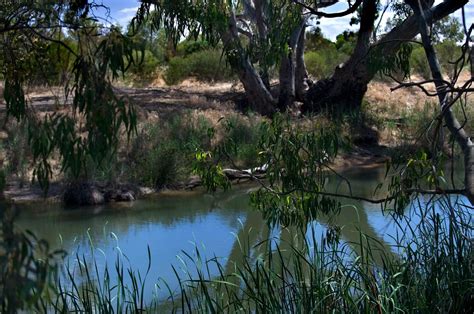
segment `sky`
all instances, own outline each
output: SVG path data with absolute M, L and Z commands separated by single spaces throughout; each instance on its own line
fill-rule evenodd
M 109 7 L 112 23 L 117 23 L 125 27 L 134 16 L 139 5 L 138 0 L 102 0 L 103 4 Z M 357 26 L 353 27 L 348 26 L 352 16 L 346 16 L 346 17 L 331 19 L 322 19 L 320 26 L 324 35 L 331 40 L 335 40 L 336 36 L 341 33 L 346 29 L 357 30 Z M 465 8 L 467 27 L 474 22 L 474 1 L 469 1 Z M 347 1 L 339 1 L 341 2 L 324 10 L 328 12 L 344 11 L 347 7 Z M 383 26 L 387 19 L 393 16 L 393 12 L 387 11 L 383 18 L 381 25 L 383 30 L 384 26 Z M 389 0 L 382 0 L 382 4 L 386 4 Z M 456 12 L 455 16 L 460 17 L 460 12 Z M 442 2 L 442 0 L 436 0 L 435 4 Z

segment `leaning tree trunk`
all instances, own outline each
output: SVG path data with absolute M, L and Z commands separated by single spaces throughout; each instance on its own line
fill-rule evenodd
M 241 49 L 236 57 L 234 68 L 236 68 L 239 79 L 243 85 L 248 100 L 251 105 L 252 109 L 261 114 L 267 116 L 272 116 L 276 110 L 277 100 L 273 96 L 269 88 L 269 84 L 265 80 L 265 78 L 260 75 L 252 64 L 246 52 Z M 228 29 L 221 34 L 224 45 L 232 46 L 233 45 L 240 40 L 237 24 L 237 20 L 234 12 L 232 12 L 229 21 Z M 238 47 L 240 45 L 234 45 Z
M 355 58 L 351 57 L 345 64 L 336 68 L 334 74 L 329 78 L 321 80 L 311 86 L 306 95 L 302 109 L 303 113 L 314 112 L 328 107 L 339 106 L 346 108 L 360 108 L 364 96 L 367 90 L 368 85 L 375 75 L 375 72 L 369 70 L 368 63 L 369 54 L 359 54 L 360 58 Z M 380 48 L 379 53 L 385 56 L 394 55 L 399 49 L 401 44 L 414 38 L 419 32 L 416 16 L 411 15 L 401 24 L 394 28 L 377 42 L 373 44 L 369 47 L 369 51 L 374 48 Z M 447 16 L 468 2 L 468 0 L 455 0 L 441 3 L 429 10 L 430 14 L 427 16 L 429 23 L 437 21 Z
M 267 85 L 248 60 L 244 60 L 240 66 L 241 67 L 238 73 L 239 78 L 244 87 L 249 102 L 252 106 L 252 109 L 261 114 L 267 116 L 271 116 L 275 113 L 277 101 L 276 100 L 271 93 Z
M 377 0 L 368 0 L 363 3 L 361 18 L 361 23 L 356 45 L 353 53 L 348 61 L 341 67 L 336 68 L 335 72 L 332 77 L 320 81 L 313 86 L 308 92 L 306 96 L 306 100 L 302 108 L 303 112 L 313 111 L 317 111 L 330 106 L 344 106 L 340 109 L 351 109 L 360 105 L 367 89 L 367 84 L 366 79 L 369 73 L 367 67 L 361 66 L 360 61 L 365 62 L 370 46 L 370 40 L 372 35 L 377 12 Z
M 465 168 L 465 193 L 472 205 L 474 205 L 474 144 L 462 125 L 459 122 L 451 108 L 451 99 L 448 94 L 448 86 L 443 77 L 437 55 L 430 36 L 430 32 L 429 23 L 426 18 L 429 14 L 427 14 L 427 9 L 422 7 L 418 1 L 411 0 L 407 1 L 413 10 L 418 21 L 418 28 L 419 28 L 425 53 L 431 70 L 432 76 L 437 92 L 441 109 L 446 126 L 455 140 L 461 148 L 464 156 Z M 456 3 L 456 0 L 448 0 L 444 3 Z

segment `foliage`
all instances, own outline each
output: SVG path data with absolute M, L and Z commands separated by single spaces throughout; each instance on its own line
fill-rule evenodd
M 186 57 L 187 56 L 197 52 L 209 50 L 211 48 L 208 42 L 204 40 L 198 40 L 188 39 L 184 41 L 179 43 L 177 47 L 177 54 L 180 56 Z
M 295 127 L 291 124 L 289 119 L 282 116 L 277 116 L 270 122 L 262 123 L 257 149 L 258 155 L 254 157 L 257 164 L 265 167 L 268 183 L 264 184 L 257 192 L 252 194 L 252 202 L 263 215 L 266 221 L 272 225 L 280 224 L 284 226 L 293 225 L 301 226 L 318 216 L 318 214 L 339 210 L 339 203 L 333 199 L 325 196 L 323 192 L 327 174 L 326 167 L 329 162 L 334 159 L 342 142 L 337 129 L 326 126 L 325 128 Z M 217 170 L 224 163 L 234 163 L 224 141 L 223 145 L 218 145 L 210 152 L 204 152 L 205 156 L 214 157 L 198 160 L 195 166 L 201 173 L 205 169 L 215 169 L 211 163 L 216 163 Z M 227 184 L 218 171 L 210 171 L 207 182 L 213 191 L 216 187 L 228 188 Z M 213 174 L 217 182 L 211 181 Z
M 13 123 L 8 133 L 8 140 L 5 146 L 7 163 L 5 169 L 8 174 L 16 176 L 19 179 L 21 186 L 28 181 L 28 171 L 31 161 L 31 149 L 28 142 L 28 131 L 27 126 L 23 123 Z
M 307 51 L 312 51 L 320 49 L 324 49 L 333 47 L 335 44 L 330 40 L 324 37 L 319 27 L 314 27 L 307 31 L 306 36 L 305 47 Z
M 171 85 L 179 83 L 185 79 L 190 77 L 194 77 L 200 81 L 208 81 L 206 82 L 228 80 L 233 77 L 232 72 L 225 61 L 222 57 L 222 51 L 213 49 L 211 50 L 207 50 L 196 52 L 184 57 L 176 57 L 170 60 L 168 67 L 165 74 L 166 83 Z
M 413 50 L 410 57 L 410 62 L 411 68 L 413 73 L 420 75 L 422 78 L 427 79 L 431 79 L 431 72 L 423 47 L 416 46 Z
M 131 79 L 135 80 L 140 79 L 138 80 L 145 81 L 150 80 L 154 78 L 161 63 L 161 61 L 155 57 L 153 53 L 149 50 L 145 50 L 143 53 L 142 59 L 140 63 L 135 64 L 131 66 L 128 73 L 134 77 Z
M 159 123 L 144 126 L 143 128 L 132 144 L 131 151 L 127 157 L 130 170 L 130 175 L 134 181 L 153 187 L 160 188 L 175 184 L 184 179 L 190 174 L 195 153 L 198 148 L 207 149 L 210 147 L 210 143 L 208 133 L 211 126 L 209 121 L 202 116 L 194 117 L 189 114 L 177 116 Z
M 134 61 L 132 42 L 116 28 L 105 29 L 90 19 L 87 15 L 98 6 L 94 2 L 82 1 L 42 2 L 21 2 L 11 2 L 1 8 L 0 15 L 6 19 L 2 27 L 3 36 L 2 55 L 2 73 L 5 80 L 4 96 L 8 116 L 26 124 L 28 128 L 28 140 L 32 150 L 35 168 L 33 175 L 44 189 L 48 188 L 52 172 L 50 158 L 54 152 L 60 154 L 62 171 L 71 171 L 76 177 L 81 174 L 89 157 L 99 165 L 107 155 L 116 148 L 119 137 L 119 131 L 124 129 L 130 136 L 135 129 L 136 121 L 135 111 L 124 98 L 115 95 L 111 81 L 127 70 Z M 73 56 L 70 69 L 71 77 L 65 87 L 65 97 L 73 103 L 69 112 L 56 112 L 39 117 L 31 109 L 24 90 L 25 85 L 32 74 L 31 60 L 40 61 L 52 43 L 56 43 L 67 49 Z M 66 41 L 57 40 L 55 35 L 64 30 L 71 30 L 78 47 L 69 47 Z M 51 60 L 60 64 L 62 60 Z
M 52 292 L 25 304 L 24 310 L 37 309 L 60 312 L 230 312 L 247 311 L 268 313 L 281 312 L 312 312 L 331 313 L 335 311 L 391 313 L 395 311 L 414 312 L 445 312 L 472 313 L 472 289 L 473 281 L 471 259 L 473 252 L 471 239 L 473 235 L 472 218 L 465 206 L 458 200 L 444 196 L 434 201 L 427 201 L 422 198 L 415 200 L 410 215 L 393 217 L 400 233 L 394 239 L 393 249 L 398 255 L 393 255 L 373 239 L 361 233 L 358 243 L 350 243 L 339 238 L 337 228 L 328 228 L 320 240 L 314 225 L 309 225 L 307 229 L 280 229 L 281 233 L 288 233 L 288 239 L 264 239 L 255 244 L 251 239 L 254 229 L 238 239 L 243 259 L 227 261 L 216 257 L 207 260 L 197 247 L 194 252 L 185 252 L 182 258 L 185 273 L 173 267 L 179 285 L 176 292 L 164 282 L 156 282 L 156 289 L 169 293 L 169 298 L 162 300 L 155 296 L 150 300 L 146 300 L 145 283 L 150 280 L 149 272 L 152 264 L 152 257 L 149 248 L 146 253 L 148 264 L 145 273 L 141 273 L 127 262 L 124 254 L 118 254 L 113 265 L 99 263 L 94 252 L 89 256 L 76 256 L 65 265 L 65 273 L 51 281 Z
M 447 40 L 437 44 L 435 47 L 437 52 L 440 64 L 444 74 L 450 77 L 453 75 L 455 68 L 455 56 L 461 55 L 461 47 L 454 42 Z M 423 47 L 417 45 L 413 50 L 410 59 L 410 64 L 413 72 L 419 75 L 425 79 L 431 79 L 431 72 Z
M 0 231 L 0 310 L 4 313 L 14 313 L 20 310 L 24 311 L 33 310 L 40 312 L 45 312 L 48 305 L 44 300 L 49 296 L 51 285 L 54 281 L 58 270 L 58 262 L 63 259 L 65 255 L 63 251 L 51 251 L 48 243 L 44 240 L 38 239 L 32 232 L 15 232 L 13 224 L 14 213 L 11 207 L 5 209 L 3 204 L 0 210 L 0 218 L 2 222 L 2 227 Z
M 346 30 L 342 33 L 338 35 L 337 35 L 335 44 L 337 49 L 343 53 L 347 55 L 350 55 L 354 49 L 356 44 L 357 39 L 357 35 L 355 32 Z
M 308 52 L 305 55 L 305 61 L 307 69 L 309 74 L 318 79 L 328 78 L 334 71 L 337 66 L 342 63 L 348 58 L 346 54 L 339 52 L 334 46 L 330 46 L 326 48 Z
M 264 128 L 265 123 L 261 121 L 254 115 L 249 115 L 248 118 L 238 115 L 232 115 L 224 120 L 223 121 L 223 130 L 224 134 L 220 144 L 232 158 L 234 165 L 229 165 L 245 168 L 251 168 L 261 166 L 255 156 L 258 156 L 259 150 L 258 144 L 265 131 Z
M 189 276 L 181 279 L 181 294 L 179 299 L 187 301 L 174 303 L 180 309 L 197 309 L 213 312 L 248 310 L 259 312 L 313 312 L 330 313 L 334 311 L 391 313 L 395 309 L 409 312 L 437 310 L 442 311 L 469 311 L 472 277 L 468 256 L 472 253 L 472 247 L 464 234 L 472 234 L 472 228 L 465 224 L 471 220 L 461 209 L 452 207 L 452 211 L 439 214 L 430 211 L 431 207 L 419 215 L 426 215 L 426 220 L 419 225 L 406 230 L 406 234 L 397 240 L 397 244 L 407 250 L 397 259 L 380 253 L 379 244 L 361 234 L 361 255 L 357 258 L 353 256 L 347 243 L 333 242 L 328 237 L 319 242 L 311 228 L 307 234 L 297 233 L 294 239 L 299 239 L 300 247 L 293 242 L 280 242 L 273 251 L 269 248 L 271 241 L 265 241 L 253 248 L 260 253 L 260 259 L 252 259 L 251 254 L 257 252 L 248 252 L 242 264 L 237 264 L 230 274 L 225 272 L 225 267 L 217 260 L 201 261 L 199 253 L 190 263 L 196 266 L 197 278 Z M 209 272 L 209 268 L 218 268 L 220 274 L 214 279 Z M 376 262 L 377 255 L 382 255 L 382 261 Z
M 379 73 L 383 75 L 389 76 L 394 75 L 401 74 L 403 79 L 408 77 L 410 74 L 410 57 L 412 53 L 413 47 L 409 44 L 405 43 L 400 45 L 400 47 L 396 54 L 392 55 L 386 55 L 384 52 L 384 45 L 379 45 L 369 51 L 368 64 L 369 71 L 375 73 Z

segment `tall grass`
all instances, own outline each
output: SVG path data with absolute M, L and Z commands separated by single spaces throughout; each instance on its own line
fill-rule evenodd
M 262 259 L 256 260 L 248 257 L 230 274 L 225 273 L 223 265 L 217 260 L 207 261 L 197 278 L 187 277 L 181 291 L 182 299 L 187 300 L 178 306 L 180 310 L 200 310 L 208 312 L 228 312 L 243 311 L 273 313 L 278 312 L 304 313 L 349 312 L 383 313 L 396 312 L 472 312 L 473 285 L 472 268 L 472 219 L 464 206 L 445 203 L 443 212 L 435 204 L 420 214 L 421 222 L 417 226 L 409 224 L 403 237 L 399 238 L 396 245 L 401 255 L 395 259 L 389 254 L 385 254 L 374 240 L 360 234 L 360 255 L 356 256 L 348 243 L 322 241 L 318 243 L 314 232 L 304 239 L 303 251 L 294 244 L 280 243 L 275 250 Z M 208 264 L 215 264 L 221 274 L 216 278 L 211 278 Z
M 201 115 L 196 117 L 188 113 L 165 120 L 158 123 L 150 124 L 145 125 L 132 144 L 131 150 L 128 154 L 127 159 L 129 169 L 128 173 L 133 181 L 149 186 L 160 188 L 175 184 L 181 180 L 186 179 L 192 171 L 192 162 L 197 148 L 207 149 L 210 145 L 210 140 L 208 135 L 208 131 L 212 126 L 210 121 Z
M 179 284 L 177 290 L 165 284 L 161 284 L 163 290 L 168 292 L 169 297 L 165 299 L 154 298 L 146 299 L 145 283 L 148 279 L 152 258 L 148 250 L 148 267 L 145 273 L 141 274 L 131 266 L 126 267 L 119 257 L 114 266 L 99 266 L 96 260 L 88 260 L 84 257 L 76 256 L 75 263 L 67 265 L 64 274 L 53 283 L 54 292 L 41 301 L 49 311 L 64 312 L 119 312 L 123 313 L 150 312 L 207 312 L 211 313 L 232 312 L 296 313 L 359 312 L 371 313 L 414 312 L 421 313 L 438 312 L 473 313 L 474 280 L 472 275 L 473 255 L 473 225 L 469 207 L 458 200 L 445 197 L 427 205 L 418 200 L 420 204 L 412 210 L 416 214 L 392 217 L 399 226 L 397 234 L 393 235 L 394 244 L 391 252 L 384 251 L 381 244 L 361 233 L 358 243 L 346 242 L 328 234 L 319 239 L 315 229 L 297 230 L 288 240 L 278 239 L 277 245 L 271 238 L 255 243 L 250 237 L 237 239 L 242 251 L 242 258 L 230 262 L 216 257 L 208 259 L 197 249 L 193 252 L 184 254 L 185 273 L 173 268 Z

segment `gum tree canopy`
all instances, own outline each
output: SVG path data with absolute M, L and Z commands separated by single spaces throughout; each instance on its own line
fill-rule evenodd
M 254 109 L 263 115 L 270 115 L 279 110 L 284 110 L 296 100 L 303 100 L 307 84 L 307 74 L 303 58 L 304 50 L 305 31 L 309 17 L 304 7 L 287 0 L 248 0 L 238 1 L 216 0 L 209 1 L 163 0 L 143 0 L 134 21 L 136 26 L 141 25 L 145 19 L 151 19 L 155 28 L 163 27 L 171 38 L 177 39 L 185 37 L 197 38 L 201 36 L 214 45 L 222 44 L 226 60 L 236 72 Z M 279 88 L 275 91 L 270 84 L 270 76 L 272 69 L 279 74 Z M 316 1 L 320 8 L 332 5 L 338 1 Z M 362 1 L 358 0 L 352 8 L 357 8 Z
M 375 23 L 380 13 L 379 0 L 363 0 L 349 2 L 347 10 L 334 13 L 325 13 L 320 7 L 331 5 L 339 1 L 277 1 L 255 0 L 229 1 L 190 1 L 144 0 L 135 20 L 136 26 L 146 19 L 151 18 L 156 28 L 162 27 L 176 39 L 185 36 L 204 37 L 215 45 L 222 43 L 227 60 L 236 71 L 254 108 L 262 114 L 271 115 L 276 111 L 286 109 L 296 99 L 304 100 L 303 113 L 311 112 L 330 107 L 359 108 L 369 83 L 378 71 L 389 75 L 395 70 L 402 70 L 407 74 L 410 70 L 408 61 L 411 50 L 403 47 L 404 43 L 411 41 L 427 27 L 451 14 L 465 5 L 468 0 L 446 0 L 434 7 L 434 0 L 418 0 L 419 4 L 422 8 L 421 13 L 414 9 L 412 1 L 404 1 L 411 9 L 403 20 L 378 39 L 375 35 Z M 307 89 L 307 77 L 303 60 L 305 28 L 310 15 L 322 18 L 338 18 L 357 11 L 359 15 L 359 29 L 355 48 L 348 61 L 337 67 L 331 77 L 317 82 Z M 465 154 L 466 172 L 465 191 L 455 190 L 454 193 L 463 192 L 473 202 L 474 170 L 472 142 L 455 118 L 450 109 L 454 102 L 471 90 L 469 85 L 459 89 L 455 86 L 457 81 L 441 84 L 442 77 L 437 74 L 438 69 L 431 65 L 434 80 L 428 83 L 436 83 L 443 116 L 448 128 Z M 269 81 L 270 71 L 274 66 L 279 72 L 279 88 L 277 97 L 271 87 Z M 468 55 L 471 33 L 466 30 L 467 42 L 463 51 L 464 56 Z M 436 58 L 430 57 L 428 48 L 427 55 L 430 64 L 435 62 Z M 445 89 L 452 91 L 449 102 Z M 468 58 L 462 57 L 461 69 Z M 420 15 L 424 17 L 423 24 L 420 28 Z
M 342 1 L 334 0 L 242 0 L 237 1 L 215 0 L 210 1 L 206 0 L 190 1 L 184 0 L 143 0 L 134 22 L 137 27 L 146 19 L 151 19 L 155 28 L 164 28 L 170 37 L 177 41 L 181 38 L 202 36 L 215 45 L 223 44 L 224 52 L 227 60 L 239 76 L 253 109 L 264 115 L 270 115 L 279 110 L 283 111 L 296 100 L 304 101 L 303 112 L 314 112 L 328 107 L 359 108 L 368 84 L 379 70 L 385 70 L 398 64 L 397 59 L 409 57 L 407 49 L 396 55 L 403 43 L 411 40 L 419 33 L 414 15 L 410 14 L 379 39 L 374 36 L 374 24 L 382 8 L 378 0 L 355 0 L 347 2 L 347 7 L 340 12 L 326 13 L 325 8 Z M 337 68 L 332 76 L 312 84 L 308 79 L 303 57 L 305 46 L 305 30 L 309 19 L 313 17 L 320 18 L 323 25 L 325 19 L 344 17 L 358 11 L 359 28 L 356 46 L 349 60 Z M 431 8 L 430 23 L 440 20 L 465 5 L 468 0 L 448 0 L 432 8 L 433 0 L 422 0 Z M 272 69 L 278 73 L 279 83 L 277 88 L 271 88 L 269 76 Z M 370 59 L 379 61 L 375 68 Z

